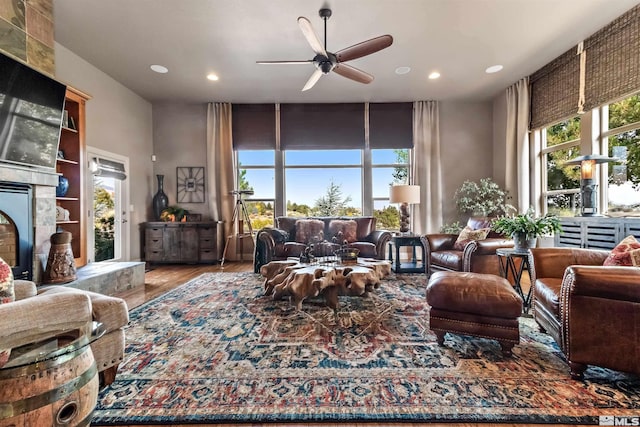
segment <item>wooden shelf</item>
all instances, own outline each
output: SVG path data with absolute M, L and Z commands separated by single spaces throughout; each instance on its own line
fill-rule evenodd
M 85 191 L 84 169 L 86 148 L 85 143 L 85 107 L 88 96 L 68 86 L 64 108 L 70 120 L 72 119 L 77 129 L 63 127 L 60 136 L 59 149 L 64 158 L 58 158 L 56 164 L 56 171 L 69 180 L 69 189 L 65 197 L 56 197 L 56 204 L 69 212 L 69 217 L 75 219 L 70 221 L 56 221 L 56 225 L 60 226 L 66 231 L 72 233 L 72 248 L 77 268 L 84 266 L 86 262 L 86 230 L 87 224 L 84 204 L 88 203 Z

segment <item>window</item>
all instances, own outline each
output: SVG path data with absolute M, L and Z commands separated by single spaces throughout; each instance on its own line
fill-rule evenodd
M 275 203 L 275 150 L 237 150 L 238 162 L 238 170 L 239 174 L 238 179 L 239 190 L 251 190 L 255 193 L 251 195 L 242 195 L 253 230 L 258 230 L 266 226 L 272 226 L 274 221 Z
M 374 149 L 372 152 L 372 181 L 373 209 L 374 215 L 377 219 L 378 228 L 390 230 L 399 230 L 400 226 L 398 207 L 389 203 L 389 186 L 396 184 L 403 184 L 408 182 L 409 170 L 409 149 Z
M 640 215 L 640 93 L 603 107 L 603 147 L 602 152 L 620 160 L 608 165 L 608 180 L 606 193 L 608 197 L 607 207 L 609 215 Z
M 573 216 L 579 213 L 580 207 L 580 168 L 575 166 L 563 167 L 563 163 L 578 156 L 580 152 L 580 117 L 575 117 L 547 127 L 541 130 L 542 141 L 541 160 L 546 167 L 542 174 L 543 183 L 542 188 L 542 202 L 547 212 L 562 216 Z

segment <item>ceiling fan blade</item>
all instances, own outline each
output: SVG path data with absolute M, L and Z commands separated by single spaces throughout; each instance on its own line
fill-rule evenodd
M 300 29 L 310 45 L 313 51 L 317 54 L 327 57 L 326 51 L 322 44 L 318 38 L 313 28 L 311 22 L 307 18 L 303 17 L 299 17 L 298 22 Z
M 323 73 L 320 69 L 316 69 L 307 82 L 301 91 L 305 91 L 310 89 L 313 87 L 323 74 Z
M 357 44 L 346 48 L 339 51 L 335 54 L 337 58 L 338 62 L 343 62 L 369 55 L 388 47 L 393 43 L 393 37 L 390 35 L 383 35 Z
M 352 66 L 340 63 L 339 63 L 331 70 L 342 76 L 358 82 L 366 84 L 370 83 L 374 80 L 374 76 L 356 68 Z
M 293 64 L 297 65 L 302 64 L 306 64 L 313 63 L 313 60 L 309 60 L 291 61 L 283 60 L 281 61 L 256 61 L 257 64 L 275 65 L 282 64 Z

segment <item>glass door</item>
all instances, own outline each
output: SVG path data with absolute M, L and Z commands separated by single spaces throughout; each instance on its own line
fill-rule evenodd
M 89 209 L 90 219 L 90 228 L 88 232 L 88 262 L 115 261 L 124 261 L 128 259 L 128 233 L 127 202 L 128 182 L 126 178 L 126 171 L 128 167 L 128 159 L 100 150 L 87 148 L 90 175 L 88 192 L 91 205 Z

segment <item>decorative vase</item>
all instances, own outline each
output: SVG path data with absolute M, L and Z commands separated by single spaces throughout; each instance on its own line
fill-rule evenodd
M 515 250 L 521 252 L 526 252 L 531 248 L 536 246 L 537 237 L 533 237 L 528 239 L 526 233 L 513 233 L 514 247 Z
M 65 177 L 60 175 L 58 179 L 58 185 L 56 188 L 56 197 L 64 197 L 67 193 L 69 189 L 69 180 Z
M 164 193 L 163 189 L 163 185 L 164 175 L 156 175 L 158 183 L 158 192 L 154 195 L 152 204 L 154 216 L 154 220 L 160 220 L 161 218 L 162 211 L 168 207 L 168 196 Z

